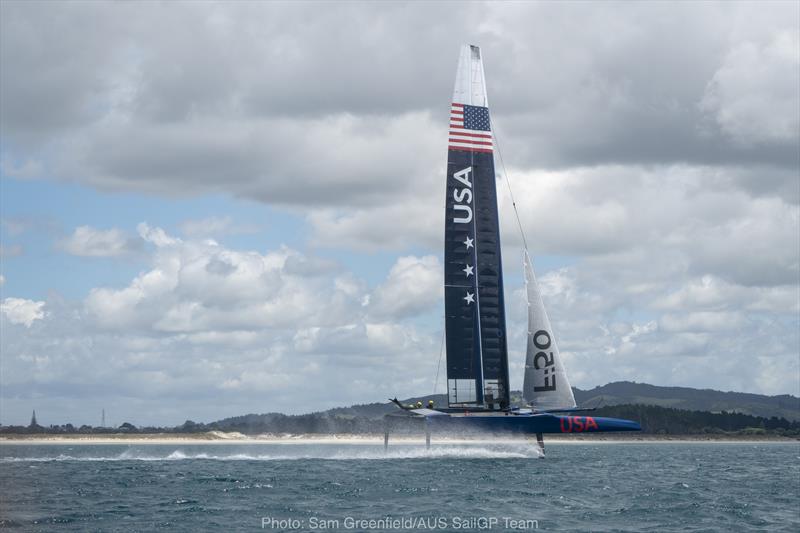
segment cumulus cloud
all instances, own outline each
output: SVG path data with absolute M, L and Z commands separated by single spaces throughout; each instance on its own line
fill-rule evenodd
M 139 230 L 143 238 L 155 246 L 154 267 L 136 277 L 129 286 L 121 289 L 94 289 L 87 299 L 87 309 L 100 325 L 111 328 L 137 327 L 174 332 L 187 332 L 214 329 L 224 330 L 243 325 L 263 327 L 286 326 L 296 320 L 313 319 L 307 311 L 326 307 L 313 304 L 324 297 L 324 292 L 313 291 L 305 279 L 282 275 L 286 258 L 294 253 L 285 248 L 264 256 L 255 252 L 236 252 L 226 249 L 213 241 L 185 241 L 170 236 L 162 229 L 140 223 Z
M 417 369 L 434 365 L 434 340 L 410 321 L 402 321 L 409 313 L 409 300 L 395 308 L 386 307 L 378 318 L 370 316 L 370 300 L 382 302 L 388 291 L 398 291 L 406 268 L 438 277 L 436 257 L 403 258 L 379 290 L 327 261 L 284 246 L 264 253 L 227 248 L 211 240 L 177 239 L 162 229 L 142 223 L 138 231 L 150 244 L 150 266 L 121 287 L 98 287 L 90 291 L 83 302 L 47 301 L 50 311 L 40 333 L 23 333 L 11 327 L 3 327 L 4 389 L 20 400 L 46 387 L 51 398 L 61 394 L 72 401 L 100 394 L 158 398 L 149 404 L 150 419 L 169 420 L 172 401 L 181 406 L 175 411 L 201 419 L 255 409 L 295 411 L 373 399 L 380 400 L 392 383 L 418 381 Z M 44 303 L 7 298 L 2 315 L 12 326 L 43 318 Z M 346 391 L 330 392 L 337 383 L 359 383 Z M 423 295 L 424 305 L 436 300 L 437 287 L 430 288 L 434 295 Z M 131 403 L 126 408 L 129 417 L 139 420 Z M 295 391 L 303 389 L 304 401 L 297 405 Z M 433 375 L 424 375 L 428 388 Z M 191 397 L 195 408 L 184 403 Z
M 331 208 L 311 209 L 305 217 L 312 230 L 311 240 L 314 245 L 322 247 L 346 248 L 361 251 L 408 249 L 416 245 L 422 245 L 437 250 L 441 243 L 444 219 L 444 210 L 440 199 L 444 197 L 444 181 L 439 179 L 437 183 L 414 189 L 418 197 L 407 194 L 399 198 L 396 204 L 359 207 L 345 210 Z
M 387 316 L 395 318 L 418 315 L 432 307 L 441 300 L 443 293 L 443 279 L 442 275 L 443 267 L 436 256 L 429 256 L 419 257 L 407 256 L 398 258 L 389 273 L 385 282 L 376 288 L 370 301 L 370 312 L 378 316 Z
M 645 382 L 731 390 L 786 391 L 798 394 L 796 377 L 800 369 L 797 353 L 800 331 L 797 327 L 798 300 L 800 293 L 794 285 L 771 288 L 756 288 L 737 285 L 709 276 L 699 279 L 688 276 L 650 276 L 646 284 L 639 281 L 645 276 L 618 278 L 615 273 L 623 263 L 589 261 L 539 275 L 543 296 L 573 385 L 583 386 L 623 379 Z M 509 300 L 509 344 L 516 369 L 511 375 L 521 375 L 525 334 L 524 323 L 524 304 L 520 287 Z M 781 384 L 779 389 L 761 389 L 764 383 Z M 647 271 L 648 263 L 638 263 L 632 266 Z M 775 368 L 783 368 L 780 377 L 773 375 Z M 682 288 L 671 292 L 673 284 Z
M 383 399 L 387 390 L 420 394 L 432 390 L 442 325 L 420 323 L 441 301 L 441 264 L 435 256 L 400 256 L 381 282 L 374 287 L 329 261 L 286 247 L 260 252 L 228 248 L 212 240 L 180 239 L 159 228 L 142 223 L 138 231 L 149 242 L 150 266 L 120 287 L 95 287 L 82 302 L 66 302 L 52 296 L 46 303 L 7 298 L 3 311 L 4 389 L 21 412 L 26 411 L 26 398 L 44 391 L 58 401 L 50 411 L 74 419 L 68 408 L 88 398 L 101 398 L 133 423 L 176 423 L 188 417 L 204 420 L 256 410 L 301 411 L 352 402 Z M 796 368 L 798 294 L 796 286 L 750 287 L 708 275 L 697 279 L 686 270 L 676 278 L 672 268 L 649 268 L 647 255 L 618 254 L 585 259 L 556 270 L 540 269 L 539 281 L 573 384 L 584 387 L 619 379 L 757 391 L 794 391 L 791 371 Z M 512 386 L 521 387 L 525 340 L 525 310 L 521 281 L 507 278 Z M 761 362 L 756 371 L 747 370 L 754 355 Z M 770 374 L 777 367 L 784 369 L 781 380 Z
M 707 87 L 701 103 L 702 108 L 712 113 L 720 128 L 737 141 L 746 144 L 756 143 L 785 142 L 796 144 L 800 136 L 800 101 L 797 95 L 800 66 L 800 29 L 778 31 L 767 43 L 744 42 L 736 45 L 727 55 Z
M 94 228 L 90 226 L 78 226 L 70 236 L 60 241 L 59 248 L 72 255 L 90 257 L 116 257 L 134 253 L 141 249 L 141 240 L 127 236 L 124 232 L 116 228 L 105 230 Z
M 676 166 L 643 168 L 634 166 L 577 168 L 555 172 L 515 172 L 512 181 L 522 224 L 526 231 L 528 243 L 535 254 L 589 257 L 597 264 L 613 261 L 620 270 L 616 275 L 628 277 L 631 284 L 644 282 L 654 274 L 682 275 L 687 272 L 697 276 L 714 275 L 742 285 L 776 286 L 796 283 L 800 266 L 800 212 L 795 204 L 776 196 L 754 198 L 730 183 L 725 168 Z M 522 244 L 507 194 L 501 195 L 501 222 L 512 245 Z
M 44 318 L 45 314 L 44 307 L 46 302 L 40 301 L 35 301 L 19 298 L 14 298 L 10 297 L 4 299 L 0 305 L 0 312 L 13 324 L 23 324 L 26 328 L 30 328 L 35 321 Z
M 766 287 L 743 286 L 731 283 L 710 275 L 706 275 L 699 278 L 691 279 L 674 291 L 669 291 L 654 301 L 654 309 L 675 311 L 706 310 L 718 310 L 728 308 L 742 308 L 755 311 L 762 311 L 780 314 L 792 314 L 800 313 L 800 287 L 793 285 Z

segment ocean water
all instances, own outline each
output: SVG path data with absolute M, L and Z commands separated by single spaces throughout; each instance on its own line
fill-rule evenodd
M 26 531 L 148 531 L 167 529 L 178 531 L 226 530 L 309 531 L 567 531 L 800 531 L 800 443 L 588 443 L 548 444 L 546 458 L 540 460 L 531 445 L 518 442 L 491 444 L 434 444 L 430 451 L 418 444 L 392 444 L 387 454 L 379 444 L 313 444 L 65 445 L 0 445 L 0 527 Z

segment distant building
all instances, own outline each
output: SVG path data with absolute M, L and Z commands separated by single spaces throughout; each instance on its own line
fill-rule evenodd
M 31 421 L 29 425 L 29 428 L 36 428 L 40 427 L 38 423 L 37 422 L 35 410 L 33 410 Z

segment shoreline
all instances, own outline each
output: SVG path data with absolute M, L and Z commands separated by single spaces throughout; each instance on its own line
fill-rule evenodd
M 216 431 L 207 433 L 101 434 L 76 434 L 70 435 L 48 434 L 10 434 L 0 435 L 0 445 L 36 445 L 57 444 L 72 445 L 89 444 L 102 445 L 125 444 L 179 445 L 226 444 L 238 445 L 259 444 L 328 444 L 373 445 L 383 444 L 383 434 L 265 434 L 248 436 L 241 433 L 228 433 Z M 609 434 L 570 436 L 554 434 L 549 438 L 545 435 L 545 441 L 555 444 L 603 444 L 646 443 L 650 444 L 669 443 L 800 443 L 800 437 L 785 437 L 770 435 L 636 435 Z M 434 436 L 432 442 L 442 444 L 497 444 L 526 442 L 530 440 L 520 436 Z M 424 441 L 424 435 L 391 435 L 390 444 L 416 444 Z

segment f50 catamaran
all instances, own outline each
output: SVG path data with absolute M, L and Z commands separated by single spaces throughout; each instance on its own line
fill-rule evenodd
M 638 423 L 620 419 L 555 414 L 590 410 L 577 407 L 538 287 L 527 248 L 523 256 L 528 305 L 528 336 L 523 391 L 524 406 L 511 406 L 501 252 L 494 163 L 494 146 L 481 52 L 478 46 L 464 45 L 461 49 L 450 116 L 448 150 L 444 252 L 445 320 L 447 356 L 447 408 L 409 408 L 394 400 L 403 410 L 402 414 L 424 420 L 429 445 L 431 428 L 462 430 L 468 428 L 535 435 L 540 449 L 544 453 L 543 433 L 634 431 L 641 429 Z M 389 418 L 384 441 L 388 446 Z

